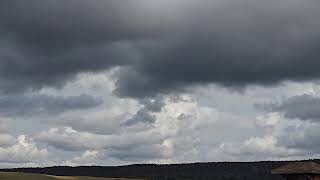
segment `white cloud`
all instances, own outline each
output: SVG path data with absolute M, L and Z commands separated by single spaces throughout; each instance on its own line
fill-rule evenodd
M 237 143 L 225 143 L 221 144 L 218 150 L 218 154 L 225 157 L 230 160 L 236 161 L 263 160 L 269 160 L 286 159 L 292 157 L 296 157 L 303 154 L 303 152 L 295 149 L 291 149 L 281 145 L 275 137 L 271 136 L 267 136 L 263 137 L 253 137 L 248 139 L 243 142 Z
M 0 134 L 0 147 L 4 147 L 9 146 L 15 144 L 17 140 L 11 135 L 9 134 Z
M 44 160 L 47 157 L 48 153 L 47 149 L 43 148 L 43 149 L 38 148 L 32 139 L 31 139 L 25 135 L 20 135 L 14 144 L 10 146 L 0 147 L 0 163 L 14 163 L 18 164 L 23 163 L 27 163 L 40 162 Z
M 269 114 L 257 116 L 255 124 L 260 127 L 266 128 L 267 127 L 272 127 L 277 126 L 283 117 L 282 117 L 280 113 L 267 113 Z
M 120 129 L 121 124 L 134 115 L 139 108 L 139 104 L 136 101 L 128 99 L 122 99 L 124 100 L 115 99 L 111 105 L 104 105 L 100 108 L 87 112 L 70 113 L 66 113 L 60 117 L 59 116 L 59 121 L 53 121 L 52 124 L 56 124 L 65 126 L 69 126 L 76 130 L 81 131 L 87 131 L 95 133 L 103 134 L 107 134 L 118 133 Z
M 95 162 L 99 156 L 99 151 L 93 150 L 86 150 L 82 155 L 78 157 L 74 157 L 73 159 L 69 160 L 66 161 L 62 163 L 62 165 L 67 166 L 73 166 L 88 165 L 86 166 L 94 165 Z
M 14 162 L 15 166 L 22 165 L 42 165 L 43 163 L 53 165 L 59 164 L 70 165 L 89 165 L 93 164 L 106 165 L 116 165 L 134 163 L 170 163 L 204 161 L 212 161 L 239 160 L 244 161 L 274 159 L 290 159 L 310 157 L 317 157 L 320 151 L 315 145 L 319 144 L 317 132 L 318 124 L 285 119 L 281 113 L 262 113 L 255 110 L 254 103 L 263 102 L 273 99 L 280 100 L 285 94 L 288 89 L 288 95 L 297 95 L 306 93 L 310 89 L 309 84 L 300 86 L 296 84 L 286 85 L 271 89 L 254 88 L 242 94 L 230 91 L 223 88 L 214 87 L 202 88 L 191 93 L 174 96 L 164 96 L 164 104 L 160 112 L 147 111 L 156 118 L 154 123 L 138 123 L 128 127 L 121 125 L 134 116 L 144 105 L 133 99 L 122 99 L 112 96 L 113 85 L 112 78 L 105 72 L 99 74 L 82 74 L 75 82 L 71 82 L 61 89 L 45 89 L 40 92 L 43 94 L 72 96 L 85 93 L 91 94 L 104 100 L 104 104 L 89 110 L 66 112 L 56 116 L 49 116 L 46 120 L 42 120 L 43 124 L 33 126 L 29 131 L 31 135 L 21 136 L 19 140 L 4 130 L 15 129 L 14 122 L 19 122 L 12 119 L 5 119 L 10 124 L 10 128 L 4 126 L 0 132 L 0 162 L 3 157 L 2 165 L 11 166 Z M 5 163 L 5 156 L 15 156 L 15 160 Z M 310 139 L 313 143 L 306 144 L 305 139 Z M 71 158 L 69 154 L 78 154 L 83 153 Z M 22 133 L 15 131 L 17 136 Z M 33 162 L 38 158 L 40 162 Z

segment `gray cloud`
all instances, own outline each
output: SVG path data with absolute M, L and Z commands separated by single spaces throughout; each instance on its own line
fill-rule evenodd
M 8 35 L 20 45 L 27 45 L 27 49 L 36 50 L 40 49 L 46 52 L 56 52 L 58 49 L 63 51 L 78 47 L 86 47 L 99 44 L 103 44 L 118 40 L 127 40 L 133 38 L 144 37 L 156 34 L 164 28 L 166 24 L 156 24 L 151 21 L 145 16 L 143 3 L 148 2 L 145 0 L 140 0 L 132 1 L 128 0 L 120 1 L 113 0 L 107 1 L 94 0 L 89 2 L 84 0 L 57 1 L 53 2 L 48 0 L 34 0 L 27 2 L 14 1 L 1 1 L 1 12 L 0 16 L 3 35 Z
M 35 137 L 35 140 L 39 142 L 45 143 L 55 148 L 67 151 L 79 151 L 91 149 L 96 150 L 107 150 L 116 151 L 114 150 L 124 151 L 128 149 L 135 149 L 135 147 L 144 146 L 149 146 L 153 145 L 160 144 L 164 141 L 165 137 L 157 132 L 153 131 L 148 131 L 135 133 L 119 134 L 106 135 L 89 133 L 90 132 L 83 132 L 77 131 L 71 128 L 66 127 L 64 128 L 52 128 L 47 131 L 44 131 Z
M 151 114 L 155 112 L 160 112 L 165 104 L 164 101 L 164 97 L 160 96 L 155 97 L 157 98 L 148 98 L 140 99 L 140 102 L 143 106 L 143 108 L 139 110 L 136 114 L 125 122 L 124 123 L 123 125 L 127 126 L 131 126 L 136 124 L 139 123 L 148 123 L 150 124 L 155 123 L 156 119 L 156 116 Z
M 247 94 L 233 95 L 221 88 L 207 89 L 213 93 L 204 95 L 200 92 L 192 98 L 197 99 L 199 95 L 203 102 L 181 103 L 174 104 L 174 99 L 164 106 L 163 96 L 168 98 L 168 94 L 183 92 L 191 87 L 215 84 L 233 89 L 242 89 L 252 85 L 271 86 L 287 81 L 307 81 L 319 79 L 320 15 L 318 1 L 312 0 L 240 0 L 236 2 L 232 0 L 107 0 L 67 0 L 31 0 L 27 1 L 9 0 L 1 0 L 0 5 L 0 114 L 10 125 L 9 130 L 18 133 L 31 134 L 35 142 L 23 136 L 17 139 L 6 133 L 0 134 L 0 162 L 7 162 L 9 156 L 15 162 L 32 162 L 39 157 L 46 158 L 48 151 L 37 146 L 47 147 L 51 154 L 50 158 L 65 159 L 68 155 L 84 151 L 88 152 L 89 160 L 101 152 L 118 162 L 125 161 L 179 162 L 235 159 L 248 160 L 267 159 L 271 157 L 284 158 L 319 154 L 318 130 L 319 118 L 318 108 L 320 101 L 318 97 L 307 95 L 292 97 L 278 104 L 271 104 L 265 107 L 268 111 L 283 112 L 286 118 L 296 118 L 307 121 L 291 120 L 277 120 L 264 123 L 272 125 L 257 130 L 251 121 L 258 112 L 254 112 L 250 104 L 283 95 L 294 94 L 281 91 L 291 91 L 296 86 L 287 86 L 282 90 L 255 88 Z M 108 83 L 109 88 L 91 89 L 86 82 L 92 80 L 103 85 L 99 77 L 93 76 L 78 83 L 86 85 L 71 84 L 59 91 L 64 97 L 38 94 L 38 90 L 47 87 L 60 88 L 75 78 L 80 73 L 92 74 L 111 70 L 116 84 Z M 89 95 L 73 96 L 67 95 L 96 93 L 102 96 L 114 89 L 114 95 L 121 97 L 138 98 L 133 104 L 129 105 L 128 99 L 120 99 L 124 102 L 108 112 L 100 110 L 112 108 L 117 100 L 104 97 L 105 103 Z M 37 116 L 43 114 L 48 115 L 49 120 L 54 122 L 35 126 L 26 124 L 22 128 L 20 120 L 28 116 Z M 82 163 L 82 158 L 86 158 L 85 152 L 83 157 L 73 159 L 77 163 Z M 283 128 L 278 123 L 288 123 L 293 126 Z M 92 107 L 92 111 L 63 112 L 78 110 L 85 110 Z M 40 128 L 49 130 L 38 133 Z M 71 126 L 68 128 L 58 128 L 62 126 Z M 301 91 L 303 84 L 296 91 Z M 104 159 L 103 163 L 111 162 Z
M 158 96 L 154 98 L 152 98 L 140 99 L 140 103 L 144 105 L 144 108 L 152 112 L 159 112 L 161 111 L 163 106 L 165 105 L 164 98 L 163 96 Z
M 24 53 L 23 50 L 6 48 L 0 51 L 0 56 L 1 60 L 0 65 L 0 83 L 1 81 L 0 92 L 5 93 L 10 93 L 27 91 L 40 89 L 45 86 L 49 86 L 60 87 L 64 85 L 66 81 L 72 79 L 76 74 L 81 72 L 100 71 L 104 70 L 121 63 L 122 59 L 128 59 L 125 54 L 120 54 L 119 49 L 127 49 L 120 44 L 113 44 L 100 47 L 92 47 L 76 49 L 71 49 L 67 52 L 54 55 L 43 55 L 31 53 Z
M 261 0 L 242 0 L 236 3 L 232 1 L 185 1 L 179 0 L 164 2 L 142 0 L 130 1 L 74 1 L 47 1 L 33 0 L 28 2 L 8 1 L 1 2 L 0 25 L 1 29 L 0 34 L 3 49 L 0 53 L 1 92 L 13 92 L 37 89 L 47 86 L 59 87 L 79 72 L 96 72 L 118 66 L 122 67 L 118 76 L 117 87 L 115 91 L 116 95 L 142 98 L 156 95 L 160 93 L 169 93 L 182 90 L 186 87 L 214 83 L 233 88 L 241 88 L 251 85 L 273 85 L 287 80 L 300 81 L 316 79 L 320 76 L 318 69 L 320 24 L 318 20 L 320 16 L 318 9 L 320 3 L 312 0 L 303 1 L 293 0 L 270 1 L 266 2 Z
M 315 8 L 320 5 L 313 1 L 304 2 L 292 1 L 272 1 L 266 2 L 250 1 L 241 1 L 242 5 L 228 1 L 209 8 L 197 8 L 193 10 L 199 13 L 196 18 L 197 22 L 190 18 L 190 22 L 195 28 L 190 28 L 181 32 L 180 35 L 171 34 L 168 39 L 163 38 L 154 43 L 146 43 L 141 62 L 130 68 L 123 69 L 120 73 L 116 91 L 117 95 L 138 97 L 151 96 L 158 93 L 166 93 L 174 91 L 181 92 L 186 86 L 199 85 L 214 83 L 233 88 L 241 88 L 250 85 L 256 85 L 269 86 L 289 80 L 298 81 L 310 80 L 319 78 L 318 63 L 318 43 L 314 40 L 319 39 L 320 23 L 316 20 L 320 15 Z
M 318 122 L 317 124 L 313 123 L 304 123 L 304 124 L 289 126 L 284 129 L 284 132 L 281 133 L 278 138 L 279 140 L 279 144 L 281 144 L 289 148 L 294 148 L 303 150 L 309 154 L 314 153 L 319 153 L 320 151 L 319 144 L 320 146 L 320 139 L 319 141 L 320 136 L 319 131 L 320 125 Z
M 64 112 L 72 110 L 78 110 L 92 108 L 101 105 L 102 101 L 91 96 L 87 95 L 74 96 L 66 97 L 55 96 L 45 95 L 16 95 L 12 96 L 4 96 L 0 97 L 0 114 L 3 116 L 20 116 L 46 114 L 55 114 Z
M 282 112 L 286 118 L 293 119 L 297 118 L 303 120 L 319 121 L 320 119 L 320 97 L 317 97 L 312 95 L 308 95 L 304 94 L 306 95 L 294 96 L 284 100 L 283 102 L 276 104 L 269 104 L 259 105 L 259 106 L 268 111 L 278 112 Z
M 126 64 L 128 59 L 132 60 L 133 55 L 125 46 L 117 41 L 127 40 L 154 33 L 144 26 L 137 26 L 146 21 L 140 18 L 146 17 L 136 10 L 136 5 L 130 1 L 105 1 L 94 0 L 90 2 L 82 0 L 78 1 L 72 0 L 67 2 L 63 1 L 46 1 L 33 0 L 29 2 L 14 1 L 1 1 L 0 26 L 0 37 L 1 41 L 0 62 L 0 91 L 5 93 L 39 89 L 45 86 L 51 86 L 58 87 L 63 86 L 66 81 L 74 77 L 75 74 L 82 72 L 95 72 L 108 69 L 115 66 Z
M 12 146 L 15 142 L 16 144 L 16 140 L 12 135 L 8 134 L 0 134 L 0 147 L 5 147 Z
M 123 125 L 127 126 L 131 126 L 136 124 L 140 122 L 141 123 L 154 123 L 156 121 L 156 117 L 155 116 L 150 114 L 147 109 L 143 108 L 144 109 L 139 110 L 134 116 L 126 121 Z

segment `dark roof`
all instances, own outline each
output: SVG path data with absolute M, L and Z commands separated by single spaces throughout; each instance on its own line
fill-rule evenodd
M 290 163 L 284 166 L 282 166 L 273 170 L 272 169 L 272 174 L 320 174 L 320 166 L 318 163 L 312 162 L 292 162 L 294 163 Z

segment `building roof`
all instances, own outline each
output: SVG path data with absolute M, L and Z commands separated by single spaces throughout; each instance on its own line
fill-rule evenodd
M 272 174 L 320 174 L 320 166 L 318 163 L 312 162 L 292 162 L 294 163 L 290 163 L 284 166 L 282 166 L 273 170 L 272 169 Z

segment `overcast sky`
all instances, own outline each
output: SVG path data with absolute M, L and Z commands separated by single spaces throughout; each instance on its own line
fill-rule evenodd
M 135 163 L 180 163 L 185 162 L 278 160 L 320 158 L 320 69 L 320 2 L 316 0 L 108 0 L 27 0 L 0 0 L 0 167 L 71 165 L 121 165 Z

